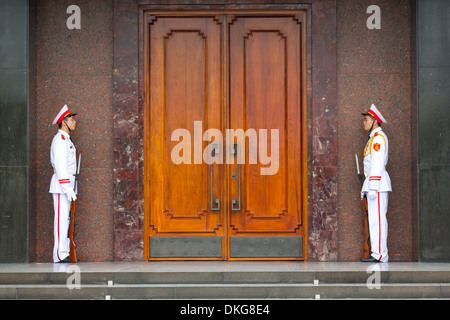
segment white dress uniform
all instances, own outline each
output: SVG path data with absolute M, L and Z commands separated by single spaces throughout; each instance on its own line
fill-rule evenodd
M 50 185 L 49 192 L 52 193 L 54 204 L 54 238 L 53 261 L 60 262 L 69 256 L 70 250 L 70 241 L 68 237 L 68 233 L 70 222 L 70 204 L 72 200 L 76 200 L 76 190 L 74 190 L 76 169 L 76 149 L 71 139 L 69 134 L 62 130 L 58 130 L 52 141 L 50 156 L 51 164 L 54 170 Z M 65 105 L 58 114 L 53 123 L 59 125 L 67 115 L 76 115 L 70 113 Z
M 363 184 L 361 192 L 361 196 L 367 195 L 368 209 L 368 217 L 371 248 L 371 256 L 381 262 L 388 262 L 387 236 L 388 232 L 388 225 L 386 216 L 388 204 L 388 192 L 392 191 L 391 182 L 389 175 L 385 169 L 388 159 L 389 144 L 388 139 L 380 126 L 371 132 L 369 139 L 364 150 L 364 173 L 366 178 Z M 386 123 L 386 121 L 376 107 L 372 104 L 371 108 L 366 114 L 372 115 L 379 124 Z

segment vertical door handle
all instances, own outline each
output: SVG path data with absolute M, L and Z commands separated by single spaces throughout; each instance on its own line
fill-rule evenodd
M 239 143 L 232 143 L 231 146 L 231 153 L 232 155 L 236 155 L 236 158 L 238 166 L 238 178 L 237 176 L 238 184 L 238 199 L 232 199 L 231 202 L 231 207 L 232 211 L 237 211 L 241 210 L 241 177 L 240 158 L 241 154 L 240 145 Z M 232 173 L 231 179 L 232 177 L 232 180 L 236 180 L 236 175 Z
M 220 153 L 220 148 L 219 143 L 211 143 L 210 165 L 210 206 L 212 211 L 219 211 L 220 209 L 220 198 L 216 198 L 213 203 L 213 184 L 214 186 L 213 180 L 214 182 L 213 163 L 214 165 L 213 157 Z M 215 208 L 214 202 L 217 206 Z

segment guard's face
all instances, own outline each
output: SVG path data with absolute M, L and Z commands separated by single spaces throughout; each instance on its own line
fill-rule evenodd
M 70 130 L 74 131 L 76 128 L 76 121 L 74 117 L 73 116 L 66 118 L 67 125 L 69 126 Z
M 371 128 L 374 120 L 371 116 L 365 115 L 364 118 L 364 129 L 365 131 L 369 131 Z

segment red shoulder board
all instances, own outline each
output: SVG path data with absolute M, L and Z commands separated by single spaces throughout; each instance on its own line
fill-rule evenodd
M 374 135 L 374 137 L 378 135 L 378 133 L 377 131 Z
M 64 141 L 65 139 L 65 138 L 63 134 L 61 134 L 61 137 Z

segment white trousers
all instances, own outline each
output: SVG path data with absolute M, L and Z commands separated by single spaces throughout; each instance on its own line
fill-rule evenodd
M 388 204 L 388 192 L 378 192 L 376 197 L 373 201 L 367 198 L 368 204 L 368 218 L 369 228 L 371 247 L 371 255 L 376 259 L 382 262 L 388 262 L 387 236 L 388 232 L 388 225 L 386 217 Z
M 68 232 L 70 224 L 70 203 L 66 195 L 64 194 L 53 193 L 54 211 L 54 237 L 53 260 L 55 262 L 59 262 L 69 256 L 70 250 L 70 241 L 68 237 Z

